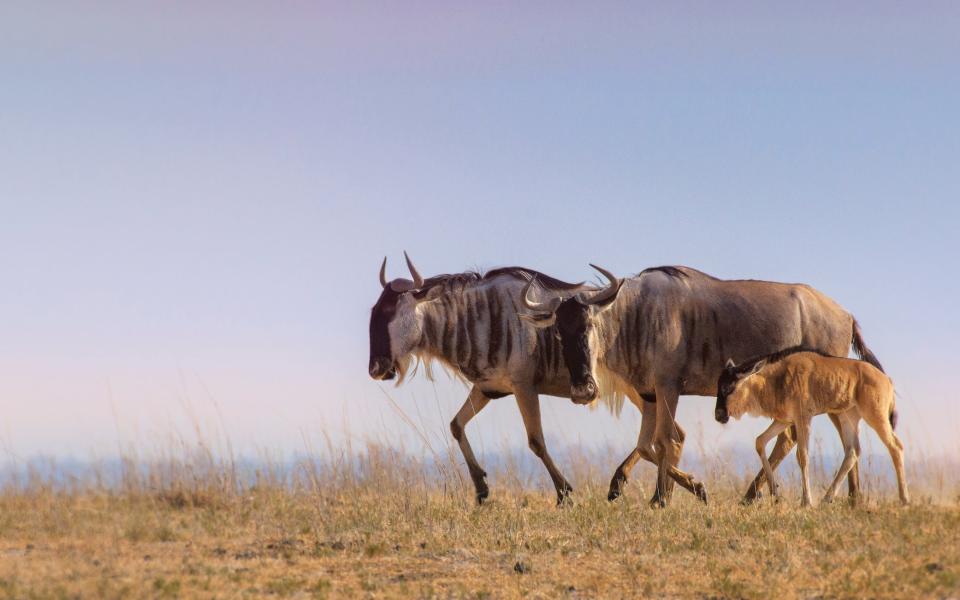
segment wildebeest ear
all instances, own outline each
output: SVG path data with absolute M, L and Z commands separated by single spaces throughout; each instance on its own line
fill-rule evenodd
M 546 328 L 552 326 L 556 320 L 556 313 L 518 313 L 519 318 L 530 323 L 537 328 Z
M 725 365 L 725 368 L 730 369 L 734 368 L 736 366 L 732 358 L 728 358 Z

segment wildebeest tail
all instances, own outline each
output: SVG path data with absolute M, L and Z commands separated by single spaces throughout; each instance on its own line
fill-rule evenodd
M 865 361 L 882 371 L 884 371 L 883 367 L 875 355 L 869 349 L 866 345 L 863 339 L 859 324 L 854 317 L 852 327 L 852 338 L 851 343 L 854 351 L 860 359 Z

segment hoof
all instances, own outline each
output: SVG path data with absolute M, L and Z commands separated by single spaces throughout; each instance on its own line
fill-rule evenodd
M 483 505 L 485 501 L 489 496 L 489 492 L 488 488 L 484 488 L 476 491 L 476 499 L 477 505 Z
M 705 504 L 709 503 L 708 502 L 708 497 L 706 492 L 705 487 L 702 483 L 696 483 L 694 487 L 694 494 L 697 498 L 699 500 Z
M 754 503 L 763 498 L 763 492 L 756 483 L 751 484 L 741 501 L 740 504 L 746 506 Z
M 559 491 L 557 501 L 557 506 L 560 507 L 568 506 L 572 504 L 572 500 L 571 495 L 573 491 L 572 487 L 567 486 L 567 487 Z
M 656 494 L 650 499 L 649 504 L 650 508 L 655 509 L 662 509 L 666 508 L 666 502 L 664 498 L 660 494 Z
M 626 477 L 621 475 L 615 475 L 611 482 L 607 498 L 611 502 L 621 497 L 623 488 L 627 481 Z

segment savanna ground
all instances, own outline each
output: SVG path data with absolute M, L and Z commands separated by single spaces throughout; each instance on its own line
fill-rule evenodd
M 332 597 L 658 597 L 735 598 L 960 597 L 960 503 L 949 474 L 932 467 L 914 473 L 914 505 L 902 509 L 891 486 L 864 478 L 869 500 L 855 509 L 843 502 L 800 510 L 796 481 L 789 481 L 786 500 L 741 507 L 738 500 L 746 479 L 707 472 L 711 504 L 704 506 L 678 488 L 671 508 L 653 511 L 645 504 L 653 481 L 650 467 L 637 469 L 624 497 L 613 503 L 606 502 L 606 466 L 583 460 L 569 466 L 577 487 L 572 505 L 558 509 L 541 473 L 526 477 L 509 464 L 492 475 L 492 495 L 486 506 L 474 506 L 471 485 L 453 459 L 419 461 L 373 444 L 348 459 L 303 460 L 286 468 L 266 467 L 239 477 L 237 466 L 201 452 L 189 460 L 129 461 L 114 482 L 102 475 L 54 476 L 56 468 L 10 477 L 0 494 L 0 598 L 253 597 L 327 598 Z

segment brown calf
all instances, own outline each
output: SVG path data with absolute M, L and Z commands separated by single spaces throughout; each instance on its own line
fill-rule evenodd
M 845 457 L 823 501 L 829 501 L 833 499 L 842 480 L 856 464 L 860 453 L 858 434 L 860 419 L 865 420 L 876 432 L 890 453 L 898 480 L 900 501 L 905 504 L 909 502 L 903 462 L 903 444 L 893 431 L 896 421 L 894 385 L 881 370 L 861 360 L 834 357 L 803 347 L 794 347 L 765 357 L 749 360 L 735 366 L 730 360 L 718 381 L 718 392 L 715 416 L 719 422 L 726 423 L 730 417 L 739 418 L 744 414 L 768 417 L 774 420 L 770 427 L 756 439 L 756 449 L 760 455 L 772 495 L 778 494 L 773 470 L 764 453 L 767 443 L 792 424 L 796 426 L 798 441 L 797 455 L 802 477 L 804 507 L 811 504 L 807 463 L 810 423 L 814 416 L 826 413 L 838 416 Z

